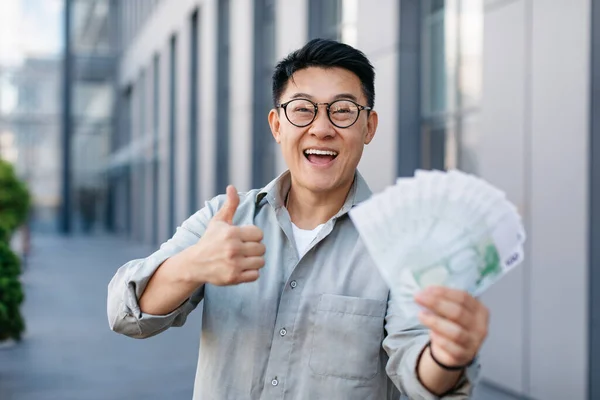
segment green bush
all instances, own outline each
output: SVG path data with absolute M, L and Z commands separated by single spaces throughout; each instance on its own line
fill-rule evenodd
M 0 160 L 0 224 L 7 228 L 10 235 L 21 225 L 26 221 L 28 214 L 31 200 L 29 192 L 24 182 L 18 179 L 11 164 L 4 161 Z
M 20 340 L 21 336 L 25 329 L 25 324 L 20 312 L 20 306 L 24 299 L 24 294 L 19 280 L 20 268 L 20 262 L 18 258 L 10 248 L 7 242 L 0 241 L 0 341 L 11 339 Z
M 0 242 L 9 242 L 10 238 L 10 232 L 8 228 L 7 224 L 6 224 L 2 222 L 4 221 L 0 220 Z
M 11 339 L 20 340 L 26 326 L 20 311 L 20 306 L 25 298 L 19 278 L 21 270 L 19 259 L 10 248 L 9 242 L 13 232 L 27 220 L 31 199 L 26 185 L 18 179 L 12 166 L 0 159 L 0 341 Z

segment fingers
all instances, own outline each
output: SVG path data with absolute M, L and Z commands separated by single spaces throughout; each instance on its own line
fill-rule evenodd
M 460 346 L 467 348 L 472 344 L 473 339 L 470 333 L 463 327 L 449 320 L 426 311 L 419 312 L 419 319 L 423 325 L 429 328 L 433 334 L 436 334 L 445 338 Z
M 225 203 L 219 211 L 214 215 L 213 219 L 225 222 L 229 224 L 233 224 L 233 218 L 238 206 L 240 201 L 239 196 L 235 188 L 231 185 L 229 185 L 226 190 L 227 198 Z
M 244 257 L 239 260 L 239 264 L 238 265 L 240 269 L 244 271 L 249 270 L 256 270 L 261 268 L 265 265 L 265 261 L 264 257 L 260 256 L 255 256 L 251 257 Z
M 259 271 L 256 269 L 250 269 L 241 272 L 238 281 L 240 283 L 244 283 L 256 281 L 259 277 Z
M 241 226 L 238 228 L 239 238 L 244 242 L 260 242 L 263 238 L 263 233 L 261 229 L 256 226 L 252 225 L 247 225 L 245 226 Z
M 443 358 L 451 362 L 447 365 L 461 364 L 472 359 L 478 352 L 487 334 L 489 319 L 489 312 L 483 304 L 466 292 L 443 287 L 430 287 L 415 296 L 416 302 L 428 310 L 419 313 L 419 319 L 423 325 L 429 328 L 433 346 L 435 347 L 437 357 L 440 352 Z
M 265 245 L 259 242 L 246 242 L 242 244 L 241 250 L 241 254 L 246 257 L 261 256 L 265 255 L 266 249 Z
M 464 291 L 437 286 L 435 287 L 430 287 L 419 293 L 415 297 L 415 301 L 422 306 L 441 316 L 449 319 L 465 327 L 473 329 L 488 325 L 489 319 L 489 313 L 487 309 L 483 304 L 468 293 Z
M 455 303 L 465 308 L 470 311 L 476 311 L 479 303 L 476 299 L 466 292 L 462 290 L 453 289 L 445 287 L 439 286 L 433 286 L 428 288 L 423 292 L 430 296 L 444 299 L 450 302 Z
M 416 302 L 439 316 L 449 319 L 464 327 L 468 327 L 471 326 L 474 316 L 474 312 L 469 309 L 469 307 L 464 305 L 464 301 L 460 300 L 457 302 L 441 296 L 433 294 L 428 290 L 416 295 Z

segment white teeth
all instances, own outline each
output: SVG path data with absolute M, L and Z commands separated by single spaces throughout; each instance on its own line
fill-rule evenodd
M 303 152 L 307 155 L 311 154 L 320 155 L 327 155 L 336 156 L 339 154 L 338 153 L 334 151 L 323 150 L 309 149 L 308 149 Z

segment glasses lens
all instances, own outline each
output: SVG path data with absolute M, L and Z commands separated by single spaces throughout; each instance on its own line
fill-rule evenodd
M 329 108 L 329 114 L 331 119 L 334 124 L 340 127 L 347 127 L 355 123 L 358 117 L 359 109 L 357 105 L 352 102 L 344 100 L 340 100 L 332 103 Z
M 307 125 L 311 123 L 315 116 L 315 108 L 313 104 L 309 101 L 300 99 L 296 99 L 289 102 L 286 108 L 286 114 L 289 120 L 292 124 L 302 126 Z

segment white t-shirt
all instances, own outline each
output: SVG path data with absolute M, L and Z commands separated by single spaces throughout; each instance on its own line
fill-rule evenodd
M 298 228 L 294 223 L 292 223 L 294 239 L 295 239 L 296 246 L 299 256 L 302 257 L 310 244 L 314 239 L 317 235 L 320 230 L 324 225 L 324 224 L 319 225 L 312 230 L 306 230 Z

